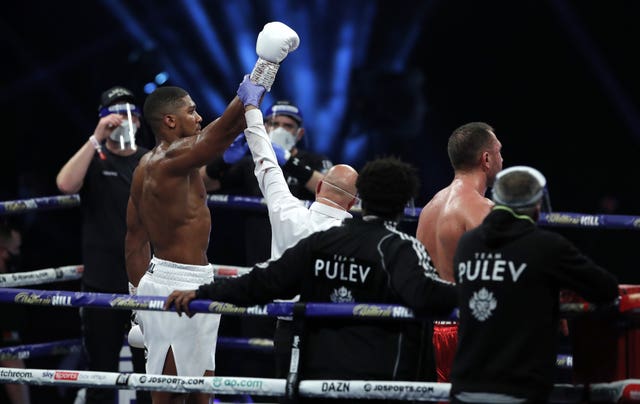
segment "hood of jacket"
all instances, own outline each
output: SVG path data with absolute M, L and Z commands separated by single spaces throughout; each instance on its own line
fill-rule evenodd
M 485 219 L 479 229 L 488 246 L 492 248 L 496 248 L 532 232 L 536 229 L 536 225 L 532 218 L 528 216 L 518 214 L 508 207 L 501 205 L 496 205 Z

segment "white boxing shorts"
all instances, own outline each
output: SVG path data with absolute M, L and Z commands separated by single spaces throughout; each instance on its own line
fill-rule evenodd
M 142 325 L 145 346 L 147 350 L 146 373 L 151 374 L 162 374 L 167 353 L 171 347 L 175 360 L 178 376 L 189 376 L 202 377 L 206 370 L 215 370 L 215 352 L 220 318 L 219 314 L 198 313 L 191 318 L 184 314 L 180 316 L 175 312 L 166 312 L 139 310 L 137 314 Z M 140 280 L 136 295 L 159 296 L 165 297 L 175 290 L 188 290 L 197 289 L 200 285 L 213 282 L 213 265 L 202 266 L 181 264 L 152 257 L 147 273 Z

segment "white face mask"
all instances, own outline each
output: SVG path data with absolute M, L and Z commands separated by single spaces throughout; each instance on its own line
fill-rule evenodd
M 121 150 L 129 149 L 136 150 L 135 135 L 138 129 L 135 123 L 128 119 L 124 119 L 118 128 L 117 126 L 110 135 L 110 139 L 118 143 Z
M 295 145 L 297 141 L 296 136 L 292 134 L 288 131 L 282 127 L 278 127 L 270 132 L 271 141 L 277 144 L 289 152 Z

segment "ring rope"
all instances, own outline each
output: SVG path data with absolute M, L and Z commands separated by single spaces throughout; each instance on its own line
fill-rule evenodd
M 241 307 L 227 303 L 203 299 L 194 299 L 189 304 L 189 308 L 192 313 L 210 313 L 232 315 L 267 316 L 292 316 L 294 305 L 304 305 L 306 317 L 344 317 L 390 319 L 424 319 L 414 315 L 411 309 L 402 305 L 384 304 L 350 303 L 278 302 L 248 307 Z M 9 288 L 0 288 L 0 302 L 45 306 L 88 307 L 110 308 L 128 310 L 141 310 L 164 311 L 165 296 L 148 296 L 86 292 L 74 292 L 54 290 L 40 290 Z M 623 305 L 619 303 L 607 305 L 595 305 L 587 303 L 562 303 L 560 307 L 562 314 L 573 314 L 598 311 L 607 312 L 615 310 L 630 314 L 640 314 L 640 293 L 621 296 L 620 301 L 633 301 Z M 448 317 L 435 319 L 458 320 L 458 309 L 454 310 Z
M 0 285 L 3 287 L 12 287 L 43 284 L 51 282 L 57 282 L 80 279 L 83 275 L 84 265 L 68 265 L 70 266 L 57 267 L 25 272 L 20 272 L 0 274 Z M 211 264 L 213 267 L 214 277 L 220 278 L 240 276 L 250 272 L 252 268 L 237 266 Z
M 17 359 L 26 359 L 38 357 L 65 355 L 71 353 L 78 353 L 82 352 L 82 344 L 80 339 L 68 339 L 53 342 L 6 347 L 0 349 L 0 360 Z
M 20 272 L 0 274 L 0 284 L 4 287 L 11 287 L 42 284 L 52 282 L 57 282 L 71 280 L 75 280 L 81 278 L 83 273 L 84 267 L 83 265 L 68 265 L 70 266 L 56 267 L 26 272 Z
M 622 215 L 587 214 L 567 212 L 540 213 L 539 224 L 548 226 L 569 227 L 598 228 L 631 229 L 640 230 L 640 216 Z M 62 195 L 6 201 L 0 202 L 0 214 L 15 214 L 41 210 L 77 207 L 81 204 L 79 194 L 72 195 Z M 229 206 L 262 210 L 266 210 L 266 204 L 264 198 L 247 196 L 215 194 L 207 195 L 207 206 Z M 418 207 L 407 207 L 404 215 L 409 218 L 418 218 L 422 209 Z M 303 201 L 304 205 L 309 207 L 313 201 Z M 360 212 L 358 208 L 353 208 L 352 212 Z
M 195 377 L 70 370 L 6 368 L 0 366 L 0 383 L 14 383 L 44 385 L 69 385 L 90 387 L 162 391 L 179 393 L 200 392 L 228 395 L 235 394 L 251 394 L 263 396 L 284 396 L 286 379 L 230 377 Z M 370 399 L 436 401 L 445 401 L 449 400 L 450 383 L 412 382 L 374 380 L 301 380 L 299 387 L 299 395 L 306 397 L 325 397 L 345 399 Z M 640 379 L 628 379 L 612 382 L 583 385 L 555 384 L 551 397 L 564 402 L 581 402 L 587 392 L 591 400 L 601 402 L 617 402 L 623 398 L 627 402 L 640 402 Z
M 77 353 L 82 351 L 82 343 L 81 339 L 67 339 L 48 343 L 30 344 L 0 348 L 0 360 L 17 359 L 29 359 L 39 357 L 63 355 L 71 353 Z M 267 352 L 272 352 L 274 348 L 274 343 L 272 339 L 264 338 L 246 338 L 224 337 L 218 336 L 217 343 L 217 347 L 232 349 L 253 350 Z M 558 354 L 556 361 L 557 368 L 562 369 L 572 369 L 573 359 L 571 355 Z
M 39 357 L 65 355 L 71 353 L 78 353 L 82 352 L 82 340 L 78 338 L 76 339 L 68 339 L 45 343 L 31 344 L 0 348 L 0 360 L 17 359 L 29 359 Z M 228 349 L 238 349 L 267 352 L 272 352 L 274 347 L 273 340 L 264 338 L 243 338 L 223 337 L 219 336 L 217 340 L 217 347 Z

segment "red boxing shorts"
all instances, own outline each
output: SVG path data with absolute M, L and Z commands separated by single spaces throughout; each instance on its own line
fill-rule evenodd
M 451 383 L 450 375 L 453 362 L 457 347 L 458 335 L 458 323 L 450 321 L 434 321 L 433 338 L 432 340 L 434 348 L 434 352 L 438 382 L 443 383 Z

